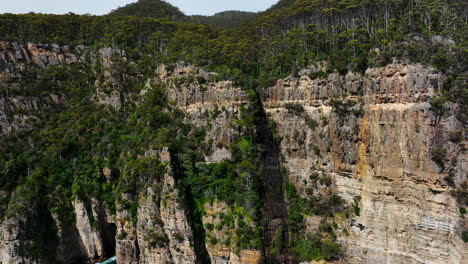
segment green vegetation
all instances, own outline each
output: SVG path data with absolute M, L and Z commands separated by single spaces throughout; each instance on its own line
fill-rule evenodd
M 324 259 L 327 260 L 332 260 L 340 257 L 340 250 L 339 245 L 335 243 L 330 239 L 322 239 L 317 235 L 307 235 L 306 237 L 294 243 L 294 244 L 291 248 L 292 253 L 295 257 L 295 261 L 319 261 Z
M 464 207 L 460 207 L 459 210 L 460 213 L 463 217 L 467 212 L 467 211 Z
M 210 16 L 195 15 L 187 16 L 177 8 L 166 2 L 161 0 L 140 0 L 137 2 L 129 4 L 112 11 L 109 15 L 120 16 L 132 16 L 146 18 L 153 18 L 157 19 L 164 18 L 169 18 L 175 20 L 207 25 L 222 28 L 234 28 L 254 18 L 258 13 L 238 11 L 235 10 L 220 12 Z
M 205 203 L 211 203 L 217 200 L 224 201 L 230 206 L 233 215 L 223 215 L 221 224 L 233 228 L 236 222 L 235 235 L 232 239 L 237 250 L 250 249 L 261 249 L 260 215 L 261 201 L 261 184 L 259 167 L 259 154 L 254 131 L 255 125 L 258 121 L 259 115 L 257 107 L 253 104 L 242 107 L 241 118 L 234 121 L 233 125 L 238 127 L 240 132 L 238 139 L 229 146 L 233 155 L 232 159 L 221 162 L 209 164 L 202 162 L 185 162 L 187 153 L 180 158 L 185 169 L 183 178 L 179 182 L 181 189 L 187 190 L 197 205 L 197 212 L 202 216 Z M 215 226 L 210 223 L 203 228 L 208 232 L 214 231 Z M 250 219 L 251 224 L 246 224 L 244 218 Z M 251 101 L 255 102 L 255 97 L 252 96 Z M 194 147 L 200 144 L 194 142 Z M 194 151 L 191 155 L 196 155 Z
M 433 97 L 430 102 L 432 112 L 434 113 L 435 119 L 435 124 L 438 125 L 441 121 L 444 116 L 448 113 L 449 109 L 449 103 L 454 103 L 458 105 L 458 110 L 455 114 L 455 117 L 466 127 L 468 120 L 468 88 L 468 75 L 465 68 L 465 72 L 459 73 L 456 72 L 449 75 L 444 84 L 443 88 L 440 93 Z M 456 133 L 450 137 L 451 142 L 456 142 L 461 139 Z
M 159 233 L 153 230 L 150 230 L 146 236 L 145 239 L 146 240 L 148 249 L 157 248 L 157 247 L 161 248 L 162 247 L 166 247 L 169 242 L 169 238 L 162 230 L 162 233 Z
M 353 207 L 354 214 L 357 216 L 360 216 L 361 208 L 359 206 L 359 202 L 361 198 L 362 197 L 355 197 Z
M 157 191 L 160 178 L 167 171 L 158 159 L 146 156 L 147 151 L 169 147 L 177 186 L 189 211 L 190 223 L 194 231 L 194 245 L 198 246 L 207 241 L 213 244 L 222 242 L 217 238 L 209 237 L 204 233 L 218 227 L 203 226 L 201 222 L 205 204 L 218 200 L 226 202 L 233 213 L 223 218 L 223 225 L 235 229 L 235 235 L 224 243 L 234 244 L 237 250 L 262 248 L 261 231 L 262 177 L 259 164 L 260 148 L 256 132 L 262 114 L 258 100 L 264 88 L 291 74 L 296 77 L 299 68 L 324 60 L 330 65 L 322 77 L 334 72 L 362 72 L 369 67 L 386 65 L 395 58 L 432 65 L 450 77 L 430 104 L 438 125 L 451 103 L 460 105 L 456 118 L 466 125 L 467 119 L 468 27 L 466 21 L 468 6 L 465 0 L 338 1 L 332 0 L 283 0 L 265 12 L 257 15 L 238 12 L 221 13 L 209 18 L 196 17 L 188 18 L 177 9 L 162 1 L 141 0 L 137 3 L 118 9 L 108 16 L 27 14 L 23 15 L 0 14 L 0 40 L 69 45 L 71 50 L 83 50 L 84 61 L 70 65 L 44 68 L 27 65 L 18 74 L 21 78 L 21 87 L 2 85 L 0 91 L 1 98 L 20 96 L 36 99 L 49 108 L 31 113 L 32 129 L 1 135 L 0 142 L 0 192 L 0 218 L 19 215 L 25 220 L 23 233 L 33 242 L 18 246 L 21 254 L 37 260 L 43 256 L 54 256 L 50 246 L 57 241 L 54 218 L 65 224 L 73 223 L 74 217 L 70 201 L 78 198 L 89 204 L 90 199 L 96 199 L 111 212 L 128 209 L 130 223 L 135 223 L 138 206 L 135 200 L 144 186 L 153 185 Z M 174 80 L 173 85 L 192 83 L 201 86 L 212 80 L 232 80 L 250 95 L 250 101 L 242 106 L 240 117 L 230 125 L 238 132 L 229 148 L 233 154 L 232 159 L 210 164 L 205 163 L 203 155 L 211 145 L 205 131 L 188 125 L 182 112 L 165 98 L 166 83 L 158 83 L 143 96 L 139 94 L 160 63 L 165 63 L 170 69 L 179 62 L 196 65 L 207 71 L 215 71 L 219 74 L 208 79 L 189 77 Z M 340 255 L 333 229 L 323 225 L 323 234 L 302 234 L 304 216 L 313 214 L 330 217 L 344 210 L 343 201 L 337 196 L 323 197 L 310 190 L 307 199 L 300 196 L 290 184 L 285 188 L 289 211 L 287 227 L 291 252 L 299 262 L 321 259 L 332 260 Z M 103 80 L 106 73 L 112 76 L 114 86 L 105 88 L 104 93 L 118 92 L 123 107 L 116 109 L 95 103 L 96 83 Z M 330 103 L 335 114 L 343 119 L 351 114 L 360 118 L 365 110 L 358 103 L 334 98 Z M 102 46 L 125 49 L 127 60 L 113 56 L 114 65 L 106 72 L 102 63 L 93 56 Z M 163 246 L 169 238 L 155 232 L 148 239 L 152 247 Z M 434 149 L 431 154 L 434 161 L 444 170 L 445 149 Z M 453 191 L 460 204 L 467 205 L 467 185 Z M 302 115 L 306 112 L 300 104 L 289 104 L 285 107 L 293 115 Z M 312 129 L 328 125 L 328 120 L 322 117 L 321 122 L 306 118 L 307 125 Z M 332 185 L 331 179 L 312 174 L 310 180 L 325 186 Z M 271 249 L 279 251 L 285 241 L 278 234 Z M 102 168 L 110 168 L 115 174 L 109 179 L 103 175 Z M 361 215 L 357 200 L 353 206 L 355 215 Z M 54 103 L 50 95 L 58 95 L 62 102 Z M 319 147 L 311 146 L 316 155 L 321 155 Z M 197 25 L 186 21 L 192 21 L 208 25 Z M 214 28 L 209 25 L 231 28 L 227 29 Z M 217 117 L 220 109 L 210 116 Z M 161 199 L 156 192 L 154 200 Z
M 361 210 L 357 202 L 353 205 L 354 214 L 357 216 L 360 216 L 360 210 Z
M 111 15 L 128 16 L 146 17 L 155 18 L 162 18 L 183 19 L 185 16 L 179 9 L 164 1 L 158 0 L 140 0 L 138 1 L 118 8 L 110 13 Z
M 305 119 L 306 124 L 310 129 L 315 130 L 319 125 L 318 121 L 314 119 L 309 117 L 310 116 L 306 116 Z
M 328 261 L 340 257 L 340 249 L 338 244 L 332 241 L 337 238 L 330 224 L 326 223 L 321 224 L 314 234 L 303 234 L 304 222 L 304 215 L 316 215 L 333 216 L 344 209 L 343 206 L 344 203 L 339 196 L 334 195 L 328 199 L 321 197 L 314 197 L 310 199 L 301 198 L 297 193 L 293 185 L 289 182 L 287 189 L 287 199 L 289 206 L 288 224 L 289 240 L 289 247 L 293 256 L 295 261 L 300 262 L 305 261 L 320 260 L 324 259 Z M 324 238 L 321 232 L 328 233 Z
M 208 223 L 205 225 L 205 229 L 212 231 L 214 227 L 212 223 Z
M 444 148 L 436 148 L 432 150 L 431 151 L 432 159 L 443 171 L 445 168 L 445 160 L 447 152 L 448 151 Z
M 188 21 L 195 23 L 201 24 L 205 24 L 211 26 L 223 28 L 234 28 L 248 21 L 253 19 L 257 14 L 257 13 L 238 11 L 226 11 L 220 12 L 212 16 L 205 16 L 195 15 L 190 17 Z
M 284 235 L 283 237 L 284 227 L 282 226 L 280 226 L 276 231 L 270 246 L 270 251 L 272 255 L 278 255 L 281 251 L 281 250 L 284 246 Z
M 348 100 L 344 101 L 337 99 L 335 99 L 330 102 L 334 112 L 335 113 L 342 119 L 346 118 L 349 114 L 353 114 L 356 117 L 362 117 L 364 114 L 364 110 L 362 106 L 357 107 L 357 102 L 352 101 Z
M 468 242 L 468 231 L 463 231 L 462 236 L 463 241 L 466 243 Z
M 447 112 L 446 102 L 446 98 L 442 96 L 434 96 L 436 97 L 432 97 L 430 102 L 431 108 L 431 109 L 434 113 L 436 118 L 435 123 L 438 124 L 439 124 L 442 118 Z
M 287 103 L 285 106 L 285 107 L 291 114 L 300 116 L 301 115 L 305 112 L 305 110 L 301 104 L 295 103 Z
M 151 56 L 151 61 L 161 60 L 169 62 L 185 61 L 216 70 L 221 76 L 235 79 L 250 87 L 270 85 L 273 81 L 286 76 L 297 66 L 304 67 L 313 62 L 325 60 L 329 62 L 329 73 L 337 68 L 340 72 L 362 71 L 371 66 L 382 66 L 396 58 L 431 64 L 455 78 L 467 70 L 466 38 L 467 26 L 463 17 L 467 10 L 466 1 L 418 0 L 388 1 L 334 1 L 298 0 L 293 4 L 284 2 L 251 20 L 243 26 L 230 30 L 220 30 L 205 26 L 171 21 L 165 18 L 161 19 L 112 15 L 100 17 L 92 16 L 79 16 L 71 14 L 61 16 L 36 14 L 18 15 L 5 14 L 0 16 L 0 36 L 5 40 L 14 40 L 77 45 L 81 44 L 88 45 L 117 46 L 125 49 L 134 57 Z M 449 45 L 450 40 L 456 43 L 453 47 Z

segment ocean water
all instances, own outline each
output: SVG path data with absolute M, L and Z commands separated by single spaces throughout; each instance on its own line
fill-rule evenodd
M 115 256 L 103 262 L 97 263 L 95 264 L 117 264 L 117 259 Z

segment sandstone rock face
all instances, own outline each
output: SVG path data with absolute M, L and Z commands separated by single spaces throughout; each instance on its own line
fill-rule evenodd
M 87 210 L 85 203 L 77 199 L 73 204 L 76 217 L 74 226 L 69 223 L 63 223 L 57 215 L 52 215 L 54 221 L 56 225 L 58 242 L 56 246 L 56 259 L 57 263 L 79 263 L 91 259 L 98 259 L 113 255 L 112 249 L 116 246 L 112 244 L 112 240 L 115 235 L 109 227 L 107 221 L 103 216 L 106 214 L 100 206 L 93 200 Z M 26 219 L 19 216 L 10 216 L 0 223 L 0 262 L 8 264 L 27 263 L 50 263 L 51 259 L 30 259 L 23 257 L 22 249 L 25 245 L 29 245 L 33 242 L 26 239 L 25 232 L 27 232 L 27 226 L 32 224 L 33 219 Z
M 231 213 L 228 205 L 224 202 L 215 202 L 211 205 L 209 204 L 205 204 L 205 211 L 206 213 L 202 219 L 205 226 L 211 225 L 214 229 L 206 231 L 210 237 L 216 238 L 217 242 L 216 245 L 209 241 L 208 240 L 206 247 L 212 264 L 256 264 L 261 263 L 262 255 L 261 251 L 247 250 L 242 250 L 235 252 L 230 242 L 227 242 L 235 237 L 234 232 L 238 226 L 229 226 L 223 225 L 220 214 L 228 215 Z M 253 225 L 255 223 L 247 223 Z
M 175 76 L 169 77 L 168 88 L 167 92 L 168 100 L 176 103 L 187 115 L 187 121 L 196 127 L 206 129 L 206 136 L 209 140 L 209 149 L 205 154 L 205 158 L 206 162 L 219 162 L 230 158 L 231 154 L 227 149 L 230 143 L 232 143 L 235 139 L 236 132 L 232 124 L 240 114 L 240 107 L 248 103 L 249 99 L 247 94 L 239 87 L 236 87 L 233 83 L 229 81 L 199 83 L 178 84 L 180 78 L 203 78 L 207 78 L 210 74 L 198 71 L 192 67 L 180 66 L 174 70 Z
M 70 64 L 78 61 L 80 55 L 85 48 L 81 46 L 76 47 L 73 51 L 69 46 L 60 46 L 56 44 L 48 45 L 50 44 L 37 44 L 29 43 L 23 44 L 23 43 L 0 41 L 0 70 L 5 73 L 12 73 L 26 68 L 26 65 L 32 63 L 41 67 L 61 65 L 62 64 Z
M 101 66 L 97 73 L 98 78 L 95 82 L 96 92 L 94 100 L 99 104 L 103 105 L 107 105 L 117 109 L 122 106 L 121 82 L 122 83 L 125 77 L 116 69 L 128 63 L 125 51 L 120 49 L 107 47 L 99 49 L 93 56 L 92 60 L 101 62 L 100 66 Z
M 160 205 L 160 214 L 164 229 L 169 239 L 169 250 L 171 254 L 173 262 L 184 264 L 195 263 L 196 259 L 193 244 L 193 235 L 187 219 L 186 213 L 181 203 L 182 197 L 175 184 L 174 176 L 170 165 L 170 155 L 167 149 L 165 149 L 161 152 L 160 161 L 168 165 L 168 169 L 164 176 L 163 182 L 163 186 L 161 194 L 162 199 Z
M 443 146 L 447 151 L 446 162 L 451 160 L 456 182 L 466 182 L 467 166 L 466 142 L 451 142 L 448 137 L 450 133 L 462 130 L 461 124 L 451 116 L 436 125 L 427 99 L 440 89 L 443 77 L 430 68 L 415 64 L 409 65 L 395 63 L 385 67 L 368 69 L 364 76 L 350 73 L 345 76 L 334 74 L 322 79 L 311 79 L 307 76 L 282 80 L 264 92 L 264 105 L 269 116 L 277 125 L 278 136 L 282 137 L 281 144 L 282 164 L 287 169 L 289 179 L 303 195 L 307 197 L 307 189 L 313 188 L 312 174 L 332 178 L 334 190 L 350 204 L 358 203 L 360 215 L 348 220 L 350 236 L 343 240 L 348 263 L 463 263 L 467 261 L 467 249 L 460 236 L 465 221 L 459 215 L 457 203 L 450 193 L 454 189 L 443 180 L 446 175 L 431 158 L 431 150 Z M 356 102 L 350 109 L 339 112 L 329 98 L 338 98 L 343 102 L 351 101 Z M 303 106 L 304 112 L 295 112 L 290 104 Z
M 275 196 L 282 191 L 286 180 L 293 184 L 302 197 L 309 198 L 311 191 L 325 198 L 337 194 L 360 211 L 349 217 L 339 215 L 326 221 L 337 222 L 336 232 L 344 257 L 343 263 L 392 263 L 401 264 L 414 263 L 455 264 L 468 262 L 468 248 L 459 235 L 466 229 L 468 218 L 460 217 L 459 205 L 451 193 L 467 181 L 468 163 L 466 136 L 456 140 L 452 136 L 467 133 L 453 114 L 457 106 L 449 105 L 449 113 L 438 123 L 430 108 L 429 98 L 442 88 L 444 77 L 428 66 L 395 62 L 384 67 L 368 69 L 365 74 L 349 73 L 345 75 L 333 73 L 324 78 L 309 78 L 310 73 L 326 70 L 326 62 L 302 71 L 299 78 L 288 77 L 260 93 L 267 121 L 274 123 L 279 148 L 267 148 L 263 151 L 280 151 L 264 162 L 266 182 L 281 165 L 283 181 L 272 180 Z M 124 193 L 121 200 L 136 207 L 135 211 L 122 207 L 113 215 L 95 200 L 85 201 L 78 199 L 73 202 L 75 225 L 67 225 L 54 216 L 60 245 L 56 249 L 59 264 L 117 255 L 118 263 L 130 264 L 145 263 L 197 263 L 196 246 L 187 211 L 183 206 L 183 196 L 177 188 L 171 166 L 170 153 L 165 148 L 162 152 L 150 151 L 144 156 L 158 158 L 167 169 L 161 178 L 148 182 L 138 194 Z M 149 80 L 140 95 L 142 96 L 156 85 L 164 84 L 169 101 L 185 112 L 187 122 L 206 131 L 205 163 L 220 162 L 233 157 L 228 147 L 239 135 L 234 124 L 249 101 L 249 95 L 230 81 L 211 81 L 214 75 L 190 66 L 180 65 L 170 72 L 162 64 L 157 71 L 157 77 Z M 0 86 L 15 90 L 20 89 L 18 72 L 32 62 L 42 68 L 80 62 L 85 48 L 0 42 Z M 212 225 L 204 247 L 212 263 L 252 264 L 261 262 L 265 251 L 238 250 L 232 242 L 238 219 L 234 219 L 232 226 L 221 226 L 221 215 L 231 214 L 232 208 L 224 202 L 206 203 L 203 226 Z M 49 95 L 45 98 L 1 94 L 0 99 L 0 135 L 28 129 L 37 118 L 33 113 L 64 100 L 60 95 Z M 125 52 L 119 49 L 103 48 L 91 59 L 102 62 L 96 83 L 95 102 L 118 109 L 126 99 L 118 84 L 128 77 L 115 75 L 113 67 L 128 63 Z M 21 234 L 27 221 L 19 217 L 5 218 L 4 207 L 0 210 L 0 264 L 48 263 L 19 257 L 17 247 L 25 242 Z M 278 208 L 279 214 L 268 216 L 275 220 L 263 225 L 272 230 L 284 224 L 281 198 L 273 201 L 264 211 L 265 216 Z M 325 218 L 318 216 L 305 216 L 306 233 L 312 233 Z M 432 159 L 435 149 L 444 149 L 443 168 Z M 111 168 L 103 168 L 103 177 L 110 181 L 114 176 Z M 0 199 L 11 195 L 0 191 Z M 450 173 L 453 183 L 449 184 L 446 179 Z
M 46 109 L 56 104 L 61 104 L 65 99 L 61 94 L 41 94 L 41 96 L 30 96 L 24 89 L 22 82 L 25 72 L 37 67 L 42 70 L 57 66 L 62 66 L 85 61 L 85 55 L 87 48 L 83 46 L 78 46 L 72 49 L 70 46 L 61 46 L 54 44 L 43 44 L 23 43 L 0 41 L 0 89 L 2 89 L 0 96 L 0 135 L 9 133 L 13 131 L 17 132 L 30 128 L 32 123 L 38 119 L 36 115 L 38 111 Z M 102 48 L 91 54 L 91 60 L 95 63 L 99 61 L 101 66 L 93 73 L 98 77 L 95 84 L 96 88 L 94 100 L 100 104 L 110 106 L 114 108 L 121 108 L 123 98 L 119 90 L 122 87 L 117 86 L 125 76 L 117 76 L 113 68 L 117 64 L 126 62 L 126 54 L 123 50 L 115 48 Z
M 206 131 L 206 135 L 208 148 L 205 152 L 205 162 L 214 163 L 230 159 L 233 155 L 228 149 L 229 144 L 235 141 L 238 134 L 235 128 L 235 122 L 240 116 L 241 108 L 249 103 L 249 98 L 247 93 L 229 81 L 216 82 L 207 80 L 213 74 L 204 72 L 189 66 L 178 66 L 171 77 L 165 69 L 160 67 L 159 72 L 160 79 L 169 80 L 167 93 L 169 101 L 175 102 L 187 115 L 186 120 L 191 124 Z M 204 225 L 213 225 L 213 229 L 207 231 L 208 235 L 206 247 L 211 263 L 227 264 L 248 263 L 260 263 L 262 256 L 261 251 L 245 250 L 237 250 L 233 242 L 235 237 L 236 223 L 232 226 L 222 226 L 220 215 L 233 215 L 232 208 L 224 202 L 219 201 L 212 204 L 205 204 L 206 215 L 201 219 Z M 179 85 L 180 78 L 194 78 L 198 82 Z M 254 227 L 256 223 L 250 222 L 248 224 Z M 214 244 L 212 239 L 217 240 Z M 198 81 L 203 78 L 203 82 Z
M 57 247 L 55 255 L 58 263 L 78 263 L 86 260 L 87 258 L 84 252 L 84 246 L 81 242 L 79 234 L 77 228 L 73 225 L 68 224 L 70 223 L 61 223 L 59 216 L 53 215 L 54 222 L 56 223 L 57 229 L 58 240 Z
M 144 192 L 140 194 L 137 202 L 138 206 L 136 220 L 136 226 L 129 221 L 129 213 L 126 209 L 118 213 L 117 258 L 120 263 L 146 263 L 150 264 L 181 263 L 187 264 L 196 262 L 196 257 L 193 245 L 193 235 L 187 219 L 186 213 L 181 203 L 182 199 L 175 185 L 172 170 L 170 166 L 170 154 L 166 148 L 160 154 L 160 161 L 166 165 L 166 172 L 159 182 L 154 182 L 149 184 Z M 132 201 L 130 196 L 125 198 L 129 201 Z
M 76 228 L 78 231 L 80 239 L 82 243 L 82 249 L 88 259 L 92 259 L 97 258 L 104 255 L 103 241 L 100 235 L 95 228 L 91 226 L 90 218 L 95 216 L 90 216 L 83 202 L 77 199 L 74 204 L 74 209 L 76 216 Z
M 18 263 L 21 261 L 25 261 L 25 263 L 33 263 L 31 260 L 25 259 L 19 256 L 16 252 L 16 246 L 22 238 L 19 235 L 20 223 L 24 220 L 16 218 L 11 218 L 2 222 L 0 226 L 0 263 L 13 264 Z
M 54 94 L 50 94 L 42 98 L 35 97 L 26 95 L 22 92 L 23 88 L 21 82 L 22 77 L 20 73 L 32 65 L 35 67 L 44 68 L 54 66 L 64 65 L 78 62 L 84 47 L 78 47 L 72 51 L 69 46 L 49 45 L 46 44 L 42 45 L 30 43 L 21 43 L 0 41 L 0 87 L 3 91 L 0 95 L 0 134 L 6 134 L 13 131 L 17 132 L 29 128 L 32 122 L 38 119 L 35 114 L 40 110 L 61 102 L 61 96 Z
M 33 115 L 28 114 L 28 112 L 38 111 L 42 106 L 38 99 L 34 98 L 22 97 L 15 97 L 11 98 L 0 98 L 0 134 L 6 134 L 10 133 L 14 131 L 20 131 L 29 128 L 32 121 L 38 119 Z M 17 110 L 23 110 L 21 112 Z

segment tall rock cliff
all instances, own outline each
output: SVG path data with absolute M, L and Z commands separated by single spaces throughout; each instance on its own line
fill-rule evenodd
M 275 121 L 277 134 L 281 139 L 281 149 L 282 163 L 288 173 L 288 178 L 304 197 L 326 196 L 324 183 L 331 185 L 331 192 L 336 193 L 356 208 L 355 215 L 339 224 L 339 233 L 346 229 L 349 234 L 340 238 L 344 246 L 347 263 L 463 263 L 467 261 L 467 248 L 460 235 L 466 222 L 452 193 L 466 181 L 467 165 L 466 140 L 455 136 L 463 133 L 464 127 L 451 113 L 438 121 L 431 110 L 430 99 L 443 86 L 443 76 L 428 66 L 395 62 L 384 67 L 368 69 L 364 75 L 350 73 L 346 75 L 335 73 L 325 78 L 311 79 L 306 75 L 315 69 L 304 70 L 298 78 L 287 78 L 266 90 L 263 98 L 266 111 L 270 119 Z M 444 156 L 439 164 L 434 161 L 435 151 L 444 148 Z
M 70 220 L 36 200 L 30 207 L 20 197 L 27 192 L 20 186 L 14 191 L 0 190 L 0 198 L 9 202 L 0 204 L 0 263 L 76 263 L 89 260 L 98 260 L 116 255 L 119 263 L 275 263 L 292 263 L 296 240 L 308 242 L 320 236 L 317 243 L 340 257 L 330 255 L 329 259 L 349 263 L 464 263 L 468 261 L 468 249 L 461 237 L 468 225 L 456 193 L 466 189 L 468 171 L 465 124 L 457 118 L 460 106 L 449 102 L 440 115 L 433 100 L 442 88 L 446 77 L 429 66 L 399 61 L 360 73 L 341 74 L 337 72 L 325 75 L 327 63 L 321 62 L 256 93 L 248 92 L 232 81 L 220 80 L 218 74 L 181 64 L 170 67 L 162 65 L 135 91 L 124 90 L 127 80 L 140 78 L 139 73 L 119 74 L 119 67 L 132 64 L 123 50 L 107 48 L 85 54 L 83 46 L 72 52 L 66 47 L 0 42 L 0 60 L 2 85 L 10 92 L 0 97 L 0 134 L 9 136 L 32 129 L 43 117 L 39 112 L 67 103 L 67 95 L 59 92 L 45 95 L 22 94 L 21 86 L 24 70 L 34 65 L 42 69 L 77 64 L 88 60 L 93 66 L 93 91 L 88 103 L 103 108 L 110 116 L 127 111 L 127 107 L 142 104 L 148 94 L 162 89 L 163 93 L 150 98 L 154 101 L 164 97 L 169 106 L 157 114 L 175 112 L 181 116 L 192 140 L 197 140 L 199 156 L 194 165 L 182 159 L 198 153 L 185 152 L 179 156 L 170 150 L 175 146 L 146 145 L 134 154 L 121 152 L 116 158 L 132 161 L 108 168 L 109 160 L 99 160 L 98 170 L 85 171 L 97 178 L 104 188 L 111 188 L 115 209 L 106 200 L 84 195 L 75 195 L 73 200 L 64 202 L 64 207 L 72 211 Z M 52 229 L 43 231 L 57 234 L 45 248 L 51 257 L 25 257 L 21 249 L 33 244 L 28 232 L 38 214 L 54 225 Z M 183 189 L 185 178 L 189 174 L 206 173 L 216 180 Z M 244 198 L 243 202 L 223 200 L 218 193 Z M 224 185 L 223 180 L 230 177 L 240 186 Z M 189 193 L 186 189 L 195 189 L 200 195 Z M 202 178 L 194 176 L 193 186 Z M 107 143 L 109 149 L 117 148 L 111 143 Z M 185 165 L 194 171 L 182 170 Z

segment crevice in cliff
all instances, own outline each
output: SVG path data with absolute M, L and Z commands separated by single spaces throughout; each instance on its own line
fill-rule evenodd
M 139 247 L 138 239 L 135 239 L 134 245 L 135 249 L 135 255 L 137 262 L 138 263 L 139 263 L 141 256 L 140 245 Z
M 284 198 L 284 184 L 287 180 L 281 171 L 280 160 L 280 154 L 278 145 L 274 138 L 273 132 L 271 128 L 261 100 L 257 93 L 257 103 L 261 110 L 261 117 L 256 130 L 258 140 L 261 147 L 261 156 L 260 163 L 262 171 L 263 190 L 262 195 L 263 204 L 262 209 L 263 243 L 264 263 L 287 263 L 288 258 L 287 247 L 288 242 L 287 229 L 287 217 L 288 215 L 287 204 Z M 274 245 L 276 240 L 280 240 L 282 243 Z
M 206 236 L 202 221 L 202 216 L 197 204 L 192 194 L 192 191 L 188 188 L 184 190 L 180 190 L 183 195 L 184 199 L 184 208 L 186 208 L 185 213 L 191 229 L 193 233 L 193 237 L 192 242 L 196 257 L 196 264 L 211 264 L 211 261 L 208 252 L 206 248 L 205 241 Z M 176 180 L 183 178 L 183 170 L 180 165 L 182 163 L 177 155 L 171 155 L 171 164 Z
M 104 257 L 110 258 L 111 257 L 115 256 L 116 252 L 116 239 L 117 227 L 115 223 L 107 223 L 109 224 L 105 224 L 103 231 L 103 237 L 104 235 L 103 243 L 103 247 L 105 255 Z

